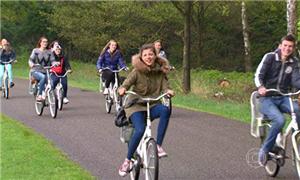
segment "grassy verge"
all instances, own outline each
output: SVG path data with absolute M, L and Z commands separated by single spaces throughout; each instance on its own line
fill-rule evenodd
M 253 74 L 249 73 L 240 73 L 234 72 L 226 73 L 213 70 L 205 70 L 198 69 L 192 70 L 191 77 L 191 93 L 187 95 L 182 93 L 181 82 L 182 71 L 178 70 L 171 72 L 169 77 L 171 84 L 175 91 L 176 95 L 173 100 L 173 104 L 178 107 L 196 110 L 197 111 L 202 111 L 241 121 L 246 122 L 250 122 L 250 112 L 249 99 L 251 92 L 254 88 L 253 81 Z M 77 87 L 88 90 L 94 91 L 98 91 L 99 78 L 97 75 L 96 67 L 92 64 L 81 63 L 76 61 L 71 61 L 73 72 L 69 77 L 69 82 L 70 86 Z M 20 58 L 19 62 L 14 65 L 14 72 L 16 77 L 23 78 L 28 78 L 27 58 Z M 227 87 L 222 87 L 218 85 L 218 82 L 223 79 L 227 79 L 231 84 Z M 214 94 L 219 93 L 220 91 L 224 94 L 220 97 L 215 97 Z
M 48 141 L 43 137 L 20 123 L 2 114 L 0 119 L 1 129 L 1 149 L 0 153 L 1 165 L 1 179 L 96 179 L 87 172 L 78 165 L 71 161 Z

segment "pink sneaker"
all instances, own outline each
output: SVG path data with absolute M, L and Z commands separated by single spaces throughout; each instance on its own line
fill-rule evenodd
M 158 155 L 159 158 L 164 157 L 168 156 L 167 155 L 167 154 L 163 149 L 161 146 L 157 145 Z
M 133 162 L 127 159 L 125 159 L 125 160 L 121 166 L 120 165 L 119 171 L 119 175 L 123 177 L 124 177 L 131 171 L 132 165 L 131 165 L 132 163 Z

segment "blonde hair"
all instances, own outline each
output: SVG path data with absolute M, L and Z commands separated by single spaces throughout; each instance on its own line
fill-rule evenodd
M 112 39 L 104 46 L 104 47 L 101 52 L 100 55 L 101 56 L 104 54 L 109 47 L 112 42 L 115 42 L 117 46 L 116 49 L 117 50 L 121 51 L 119 46 L 118 42 Z

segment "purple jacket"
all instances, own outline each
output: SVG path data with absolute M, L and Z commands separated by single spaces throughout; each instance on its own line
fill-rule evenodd
M 123 56 L 119 50 L 116 50 L 112 55 L 107 49 L 104 54 L 100 55 L 97 61 L 97 68 L 98 70 L 104 68 L 108 67 L 109 68 L 112 70 L 117 70 L 119 69 L 118 66 L 121 68 L 126 67 L 126 65 L 124 61 Z

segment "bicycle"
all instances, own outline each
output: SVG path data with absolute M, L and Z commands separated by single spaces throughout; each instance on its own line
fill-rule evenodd
M 288 96 L 291 109 L 291 120 L 286 129 L 279 133 L 277 137 L 276 142 L 273 149 L 268 153 L 267 158 L 267 163 L 265 167 L 266 172 L 269 176 L 274 177 L 277 175 L 281 167 L 284 167 L 285 161 L 288 157 L 286 156 L 287 144 L 288 137 L 291 135 L 292 146 L 293 152 L 293 160 L 296 167 L 297 174 L 300 179 L 300 132 L 296 120 L 296 115 L 294 111 L 293 101 L 292 96 L 300 94 L 300 90 L 294 93 L 285 93 L 287 94 L 282 93 L 276 89 L 268 89 L 267 92 L 276 92 L 283 96 Z M 251 102 L 251 135 L 256 138 L 260 138 L 262 145 L 267 135 L 268 131 L 271 126 L 271 121 L 269 119 L 259 112 L 259 100 L 258 102 L 259 95 L 257 91 L 254 91 L 251 95 L 250 104 Z
M 135 153 L 134 158 L 130 159 L 133 161 L 130 173 L 130 179 L 133 180 L 138 180 L 140 175 L 140 171 L 141 167 L 144 171 L 145 177 L 146 180 L 157 180 L 159 175 L 159 161 L 157 149 L 157 145 L 155 140 L 152 136 L 151 129 L 150 108 L 150 103 L 156 101 L 158 101 L 165 97 L 169 97 L 168 96 L 167 92 L 155 98 L 151 98 L 147 97 L 145 98 L 140 96 L 136 93 L 132 91 L 126 91 L 126 95 L 131 94 L 137 96 L 141 101 L 146 103 L 147 107 L 146 126 L 144 134 L 139 144 Z M 123 137 L 122 136 L 124 135 L 121 131 L 121 140 L 125 138 Z M 126 102 L 128 97 L 129 96 L 126 96 L 124 102 Z M 124 130 L 123 128 L 120 130 Z
M 45 106 L 49 106 L 50 110 L 50 113 L 52 118 L 56 118 L 57 114 L 58 104 L 57 99 L 54 92 L 51 87 L 51 83 L 50 72 L 49 72 L 52 67 L 50 66 L 44 67 L 45 71 L 46 69 L 47 79 L 47 83 L 44 92 L 46 96 L 45 100 L 41 101 L 39 101 L 35 100 L 35 108 L 37 115 L 41 116 L 43 112 L 43 110 Z M 38 87 L 36 91 L 39 91 L 39 89 Z M 34 66 L 39 66 L 39 64 L 38 64 Z M 34 93 L 37 94 L 39 93 Z
M 162 100 L 162 104 L 168 107 L 169 109 L 170 115 L 171 117 L 172 111 L 172 102 L 171 98 L 165 97 L 163 97 Z M 169 66 L 170 71 L 174 71 L 175 69 L 175 67 L 173 66 Z
M 4 72 L 2 82 L 2 94 L 4 98 L 8 99 L 9 98 L 10 84 L 9 86 L 8 74 L 7 65 L 13 62 L 13 61 L 17 62 L 15 60 L 11 60 L 8 62 L 2 62 L 0 63 L 4 64 Z
M 109 68 L 103 68 L 102 71 L 104 70 L 108 70 L 112 71 L 115 75 L 115 79 L 114 84 L 112 83 L 111 82 L 108 88 L 108 94 L 105 95 L 105 102 L 106 112 L 109 113 L 111 112 L 112 105 L 115 104 L 115 108 L 117 112 L 122 105 L 122 97 L 119 96 L 117 90 L 119 86 L 119 82 L 118 73 L 125 69 L 127 67 L 124 67 L 118 70 L 112 70 Z M 102 73 L 100 73 L 100 86 L 99 90 L 100 92 L 100 88 L 103 87 L 104 83 L 102 81 Z
M 57 98 L 58 104 L 58 109 L 61 110 L 62 110 L 63 106 L 63 100 L 64 96 L 63 98 L 64 92 L 63 87 L 61 81 L 61 79 L 65 77 L 67 74 L 71 72 L 71 70 L 67 70 L 64 75 L 59 75 L 55 72 L 53 70 L 54 75 L 58 77 L 59 79 L 59 83 L 56 85 L 55 92 Z

